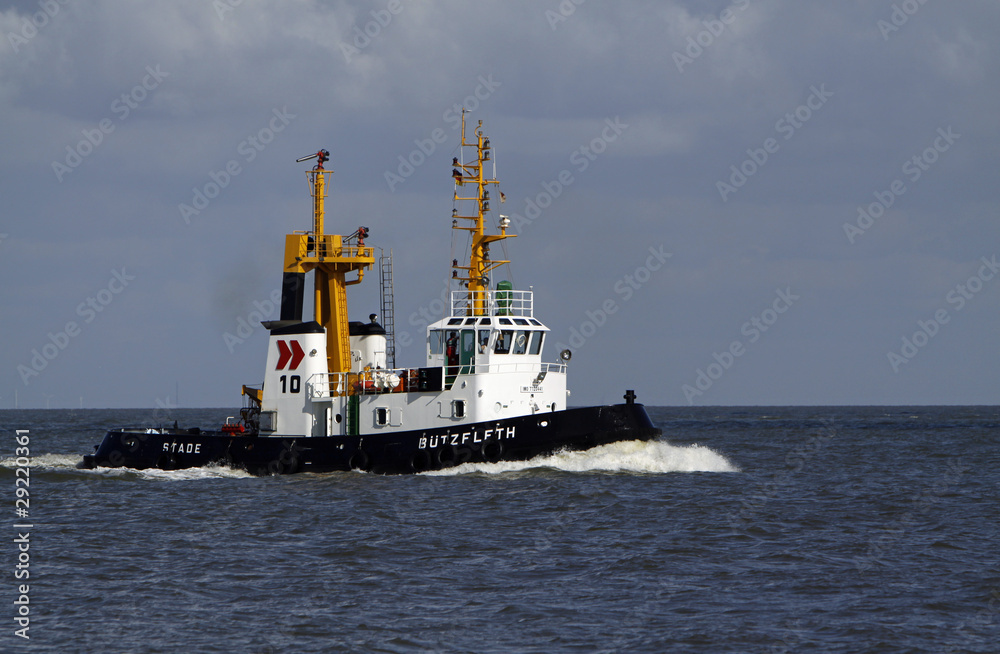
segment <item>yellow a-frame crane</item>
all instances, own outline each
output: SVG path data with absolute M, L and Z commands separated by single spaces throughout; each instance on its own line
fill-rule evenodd
M 284 263 L 281 320 L 301 320 L 305 284 L 304 277 L 307 272 L 314 271 L 314 307 L 315 321 L 325 328 L 327 336 L 328 371 L 333 374 L 351 371 L 351 364 L 346 287 L 361 282 L 365 271 L 373 266 L 375 261 L 373 248 L 364 246 L 367 229 L 362 227 L 345 239 L 342 235 L 326 234 L 324 230 L 324 210 L 326 175 L 334 171 L 323 169 L 323 164 L 329 157 L 329 151 L 321 150 L 315 154 L 298 159 L 299 163 L 316 157 L 317 163 L 312 170 L 307 172 L 313 200 L 313 229 L 308 232 L 295 232 L 286 235 Z M 357 272 L 357 278 L 348 280 L 347 274 Z

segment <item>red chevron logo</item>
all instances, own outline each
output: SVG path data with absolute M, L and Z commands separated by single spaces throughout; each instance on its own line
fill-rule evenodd
M 277 342 L 279 353 L 279 358 L 276 369 L 281 371 L 290 360 L 289 370 L 295 370 L 303 359 L 305 354 L 297 340 L 290 341 L 291 349 L 285 341 L 279 340 Z

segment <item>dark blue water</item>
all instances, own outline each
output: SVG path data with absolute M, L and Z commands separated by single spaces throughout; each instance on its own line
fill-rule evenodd
M 0 411 L 0 506 L 2 593 L 0 651 L 72 652 L 998 652 L 1000 644 L 1000 409 L 994 407 L 824 408 L 657 408 L 649 411 L 664 433 L 664 443 L 614 445 L 586 454 L 561 455 L 527 465 L 480 466 L 437 476 L 380 477 L 357 473 L 255 478 L 223 470 L 166 472 L 78 471 L 72 465 L 113 426 L 179 421 L 183 425 L 218 426 L 231 411 L 173 410 L 169 416 L 140 411 Z M 30 580 L 15 581 L 16 545 L 14 429 L 30 429 Z M 19 583 L 30 583 L 30 641 L 15 636 Z

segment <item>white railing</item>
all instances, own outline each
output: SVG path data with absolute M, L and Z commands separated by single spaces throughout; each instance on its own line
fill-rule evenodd
M 417 390 L 418 378 L 418 369 L 412 369 L 371 370 L 360 373 L 318 373 L 311 376 L 306 380 L 306 391 L 310 401 L 348 394 L 370 395 L 393 392 L 412 392 Z M 510 362 L 512 363 L 479 364 L 458 366 L 444 366 L 442 373 L 443 379 L 460 373 L 465 375 L 470 368 L 477 374 L 501 374 L 522 373 L 546 374 L 566 374 L 566 363 Z
M 516 362 L 512 363 L 475 364 L 474 368 L 476 374 L 531 373 L 562 374 L 566 373 L 566 364 L 562 363 L 543 363 Z
M 318 373 L 309 377 L 306 382 L 307 393 L 310 400 L 348 394 L 374 394 L 406 390 L 416 390 L 416 369 L 395 369 L 389 370 L 377 369 L 356 373 Z
M 501 316 L 533 317 L 533 291 L 515 290 L 490 290 L 488 291 L 452 291 L 451 296 L 451 316 L 476 315 Z M 476 309 L 482 309 L 481 313 Z

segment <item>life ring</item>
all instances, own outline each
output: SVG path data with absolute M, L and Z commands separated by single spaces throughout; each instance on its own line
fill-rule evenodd
M 489 441 L 483 444 L 481 452 L 485 461 L 491 463 L 496 463 L 501 460 L 503 453 L 503 444 L 498 441 Z

